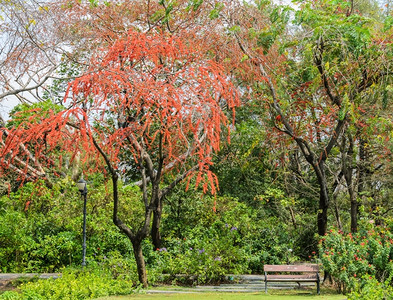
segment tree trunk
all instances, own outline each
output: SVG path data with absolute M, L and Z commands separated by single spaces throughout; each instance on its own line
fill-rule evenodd
M 318 232 L 319 236 L 324 236 L 327 231 L 327 219 L 329 203 L 329 196 L 326 175 L 325 176 L 324 162 L 322 161 L 317 164 L 314 164 L 314 169 L 317 176 L 318 181 L 320 189 L 319 208 L 317 218 Z
M 130 228 L 123 223 L 122 221 L 117 218 L 114 223 L 129 239 L 132 243 L 134 256 L 136 262 L 138 275 L 140 283 L 142 284 L 144 288 L 148 287 L 147 275 L 145 263 L 142 250 L 142 242 L 148 235 L 148 231 L 145 226 L 140 229 L 137 234 L 133 234 Z M 149 210 L 146 214 L 147 221 L 149 221 L 151 212 Z
M 337 201 L 337 196 L 335 195 L 333 195 L 334 203 L 335 215 L 338 229 L 341 231 L 343 231 L 343 229 L 341 221 L 339 209 Z
M 346 166 L 346 169 L 343 170 L 345 175 L 345 178 L 347 185 L 348 192 L 350 200 L 351 210 L 350 208 L 351 224 L 351 232 L 353 233 L 357 232 L 358 223 L 357 218 L 358 220 L 358 204 L 352 181 L 352 168 Z
M 148 230 L 151 219 L 152 210 L 147 205 L 145 208 L 145 219 L 144 223 L 135 235 L 128 226 L 121 221 L 118 217 L 118 207 L 119 203 L 118 186 L 118 177 L 116 173 L 111 169 L 112 173 L 113 195 L 114 204 L 113 209 L 113 221 L 116 226 L 128 237 L 131 242 L 133 246 L 133 251 L 135 259 L 137 266 L 137 270 L 140 283 L 142 284 L 144 288 L 148 288 L 147 275 L 146 268 L 142 250 L 142 242 L 148 235 L 149 230 Z
M 297 230 L 297 225 L 295 215 L 293 210 L 292 207 L 289 207 L 291 218 L 293 225 L 295 230 Z
M 354 197 L 354 193 L 352 192 L 350 196 L 351 200 L 351 232 L 353 233 L 357 232 L 357 228 L 358 222 L 357 223 L 358 211 L 358 205 L 356 197 Z
M 114 221 L 115 225 L 128 237 L 132 244 L 133 248 L 134 257 L 137 265 L 137 270 L 140 283 L 142 284 L 144 288 L 148 287 L 147 276 L 146 268 L 142 250 L 142 242 L 148 235 L 148 231 L 145 226 L 140 229 L 137 234 L 133 234 L 130 228 L 123 223 L 120 219 L 116 218 Z M 147 220 L 149 222 L 151 212 L 146 212 Z
M 367 160 L 366 145 L 366 141 L 362 138 L 360 138 L 359 143 L 359 160 L 357 168 L 358 178 L 358 184 L 357 193 L 359 198 L 360 204 L 364 202 L 362 201 L 364 197 L 364 195 L 363 194 L 366 188 L 366 183 L 367 177 L 366 179 L 367 173 L 367 165 L 366 167 Z M 352 210 L 351 213 L 352 215 Z
M 318 232 L 319 236 L 323 236 L 326 234 L 327 230 L 327 219 L 328 205 L 325 205 L 325 200 L 320 198 L 319 209 L 318 215 L 317 216 Z
M 366 146 L 366 141 L 362 138 L 360 138 L 359 143 L 359 154 L 358 173 L 358 193 L 361 197 L 362 192 L 365 190 L 366 172 L 367 167 L 366 166 L 367 161 Z
M 147 276 L 145 262 L 142 251 L 142 240 L 134 240 L 132 241 L 134 256 L 136 261 L 138 274 L 139 280 L 145 289 L 146 288 L 148 287 Z
M 159 199 L 157 207 L 153 212 L 153 219 L 151 233 L 152 241 L 154 249 L 154 250 L 162 248 L 161 247 L 162 240 L 161 237 L 160 230 L 160 226 L 162 214 L 162 201 L 160 200 Z
M 353 180 L 353 168 L 354 146 L 354 142 L 351 134 L 348 131 L 347 138 L 349 144 L 347 152 L 343 154 L 343 164 L 342 168 L 345 180 L 347 185 L 348 193 L 350 198 L 351 212 L 350 211 L 351 219 L 351 232 L 354 233 L 357 231 L 358 223 L 357 225 L 358 213 L 358 205 Z

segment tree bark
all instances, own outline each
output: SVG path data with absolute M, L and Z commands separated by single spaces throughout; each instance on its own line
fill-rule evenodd
M 151 232 L 151 236 L 154 249 L 154 250 L 162 248 L 161 247 L 162 241 L 160 232 L 160 228 L 162 213 L 162 203 L 161 199 L 159 199 L 157 204 L 159 204 L 157 206 L 153 212 L 153 219 Z
M 338 187 L 339 187 L 341 180 L 344 175 L 342 170 L 340 170 L 340 172 L 334 182 L 332 190 L 332 198 L 334 205 L 334 211 L 336 219 L 338 229 L 343 232 L 343 228 L 341 220 L 340 215 L 339 207 L 337 202 L 337 198 L 339 191 Z
M 358 213 L 358 203 L 356 197 L 353 181 L 353 174 L 352 161 L 354 152 L 353 149 L 354 145 L 352 136 L 348 132 L 347 137 L 347 141 L 349 142 L 348 146 L 348 150 L 346 152 L 342 148 L 343 153 L 342 160 L 342 170 L 345 179 L 350 200 L 350 204 L 351 208 L 350 210 L 351 222 L 351 232 L 354 233 L 357 231 L 358 223 L 357 225 Z M 344 142 L 343 143 L 343 148 L 345 148 L 345 135 L 343 138 Z
M 318 230 L 318 234 L 321 236 L 325 235 L 327 231 L 327 220 L 328 204 L 328 200 L 329 200 L 324 194 L 321 186 L 321 190 L 319 202 L 319 209 L 317 217 Z
M 321 161 L 318 163 L 313 162 L 312 165 L 315 171 L 319 185 L 320 189 L 319 204 L 319 208 L 317 216 L 318 234 L 321 236 L 325 235 L 327 231 L 327 225 L 328 221 L 327 219 L 329 204 L 329 199 L 328 186 L 325 171 L 324 161 Z
M 361 204 L 363 202 L 364 196 L 364 192 L 366 188 L 367 175 L 367 167 L 366 163 L 367 163 L 366 142 L 363 138 L 359 138 L 359 160 L 357 168 L 358 178 L 358 180 L 357 193 Z
M 109 169 L 112 173 L 113 195 L 114 206 L 113 209 L 113 221 L 116 226 L 128 237 L 131 242 L 133 246 L 133 251 L 137 266 L 137 270 L 140 283 L 142 284 L 144 288 L 148 287 L 147 275 L 145 263 L 142 250 L 142 242 L 148 235 L 148 230 L 151 219 L 152 211 L 149 206 L 146 206 L 145 217 L 144 223 L 135 235 L 130 228 L 121 221 L 118 217 L 118 206 L 119 202 L 118 187 L 118 177 L 116 173 L 113 169 Z M 109 163 L 108 166 L 112 166 Z
M 335 214 L 337 225 L 338 228 L 341 232 L 343 229 L 340 216 L 339 208 L 337 202 L 337 196 L 335 195 L 333 195 L 334 204 Z
M 138 274 L 139 280 L 145 289 L 146 288 L 148 287 L 147 275 L 144 257 L 143 258 L 142 245 L 142 240 L 137 239 L 133 239 L 132 243 L 133 247 L 134 256 L 136 261 Z
M 353 233 L 357 232 L 358 220 L 357 222 L 358 214 L 358 205 L 356 197 L 354 197 L 354 195 L 353 191 L 349 191 L 350 195 L 351 203 L 351 232 Z

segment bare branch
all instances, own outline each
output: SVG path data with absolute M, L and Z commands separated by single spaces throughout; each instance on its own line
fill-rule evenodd
M 42 86 L 51 76 L 49 75 L 47 75 L 37 84 L 33 86 L 29 87 L 23 87 L 19 89 L 14 89 L 4 93 L 0 94 L 0 100 L 8 96 L 14 95 L 18 95 L 20 93 L 28 91 L 34 90 Z M 53 67 L 52 69 L 51 67 L 51 72 L 55 70 L 56 68 L 57 67 Z

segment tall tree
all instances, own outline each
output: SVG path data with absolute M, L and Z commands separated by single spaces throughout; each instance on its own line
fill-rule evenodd
M 264 121 L 274 127 L 280 138 L 289 137 L 298 147 L 303 157 L 312 168 L 319 187 L 318 233 L 323 236 L 326 232 L 331 187 L 329 183 L 326 165 L 340 138 L 351 124 L 355 122 L 359 116 L 358 108 L 362 100 L 373 87 L 384 83 L 385 78 L 389 77 L 390 51 L 385 45 L 390 36 L 378 21 L 356 14 L 348 2 L 316 1 L 299 1 L 300 9 L 296 11 L 293 24 L 289 26 L 291 9 L 287 7 L 272 6 L 258 0 L 255 4 L 237 5 L 221 12 L 226 28 L 239 48 L 237 56 L 232 56 L 232 62 L 237 65 L 237 74 L 244 80 L 250 83 L 248 90 L 270 110 L 270 119 Z
M 92 58 L 90 70 L 70 84 L 69 91 L 73 99 L 69 109 L 57 113 L 53 112 L 49 115 L 34 122 L 27 120 L 9 132 L 0 156 L 2 157 L 18 149 L 22 143 L 34 146 L 34 152 L 50 156 L 51 150 L 57 147 L 75 154 L 81 151 L 87 157 L 103 164 L 113 183 L 113 222 L 130 240 L 133 246 L 140 282 L 147 286 L 146 270 L 142 250 L 142 241 L 148 236 L 154 211 L 161 211 L 163 198 L 182 180 L 196 176 L 196 185 L 201 184 L 206 192 L 209 188 L 214 194 L 217 184 L 215 176 L 208 168 L 212 163 L 212 154 L 219 149 L 221 130 L 230 126 L 222 108 L 224 104 L 232 110 L 238 103 L 237 93 L 219 64 L 206 58 L 203 45 L 194 43 L 192 39 L 187 40 L 160 32 L 140 33 L 130 30 L 126 36 L 118 40 L 109 48 L 103 48 L 100 54 Z M 141 225 L 130 227 L 119 218 L 119 204 L 118 181 L 124 163 L 135 166 L 141 180 L 142 196 L 144 207 L 144 219 Z
M 193 40 L 193 43 L 204 45 L 204 50 L 207 55 L 218 60 L 216 56 L 220 52 L 217 43 L 217 34 L 213 29 L 218 21 L 210 16 L 210 4 L 214 5 L 214 1 L 185 0 L 177 1 L 127 1 L 114 3 L 110 2 L 88 1 L 66 1 L 53 2 L 51 7 L 54 11 L 68 15 L 62 21 L 63 31 L 67 32 L 72 42 L 73 53 L 69 53 L 69 58 L 81 64 L 82 69 L 91 63 L 85 59 L 100 50 L 103 45 L 111 46 L 118 39 L 125 35 L 130 28 L 136 28 L 140 31 L 148 33 L 157 31 L 166 32 L 172 34 L 181 34 L 182 38 Z M 153 225 L 151 234 L 155 250 L 160 247 L 161 239 L 159 228 L 161 220 L 161 205 L 153 213 Z M 141 185 L 141 180 L 135 183 Z

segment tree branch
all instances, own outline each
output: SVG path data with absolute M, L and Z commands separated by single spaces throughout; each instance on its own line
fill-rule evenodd
M 162 192 L 161 196 L 163 197 L 167 195 L 168 193 L 172 191 L 175 186 L 183 180 L 192 172 L 197 170 L 199 166 L 200 165 L 196 165 L 190 169 L 186 171 L 182 174 L 177 177 L 172 183 L 162 190 Z
M 344 126 L 346 122 L 347 115 L 347 113 L 343 119 L 344 120 L 339 120 L 332 134 L 328 144 L 327 145 L 323 150 L 320 156 L 320 161 L 325 161 L 330 153 L 330 152 L 336 143 L 342 132 L 343 132 Z
M 315 63 L 319 72 L 320 73 L 324 88 L 326 93 L 332 102 L 334 104 L 338 106 L 339 107 L 341 107 L 341 102 L 338 96 L 333 95 L 328 80 L 326 76 L 326 73 L 323 66 L 323 47 L 324 47 L 322 38 L 319 38 L 316 48 L 317 48 L 313 55 L 314 59 L 314 63 Z
M 29 87 L 25 87 L 18 89 L 14 89 L 4 93 L 0 94 L 0 99 L 2 99 L 8 96 L 15 95 L 19 94 L 20 93 L 33 90 L 38 88 L 42 86 L 51 76 L 49 75 L 47 75 L 37 84 L 33 86 Z M 57 67 L 54 67 L 50 69 L 49 73 L 53 72 L 56 68 Z

